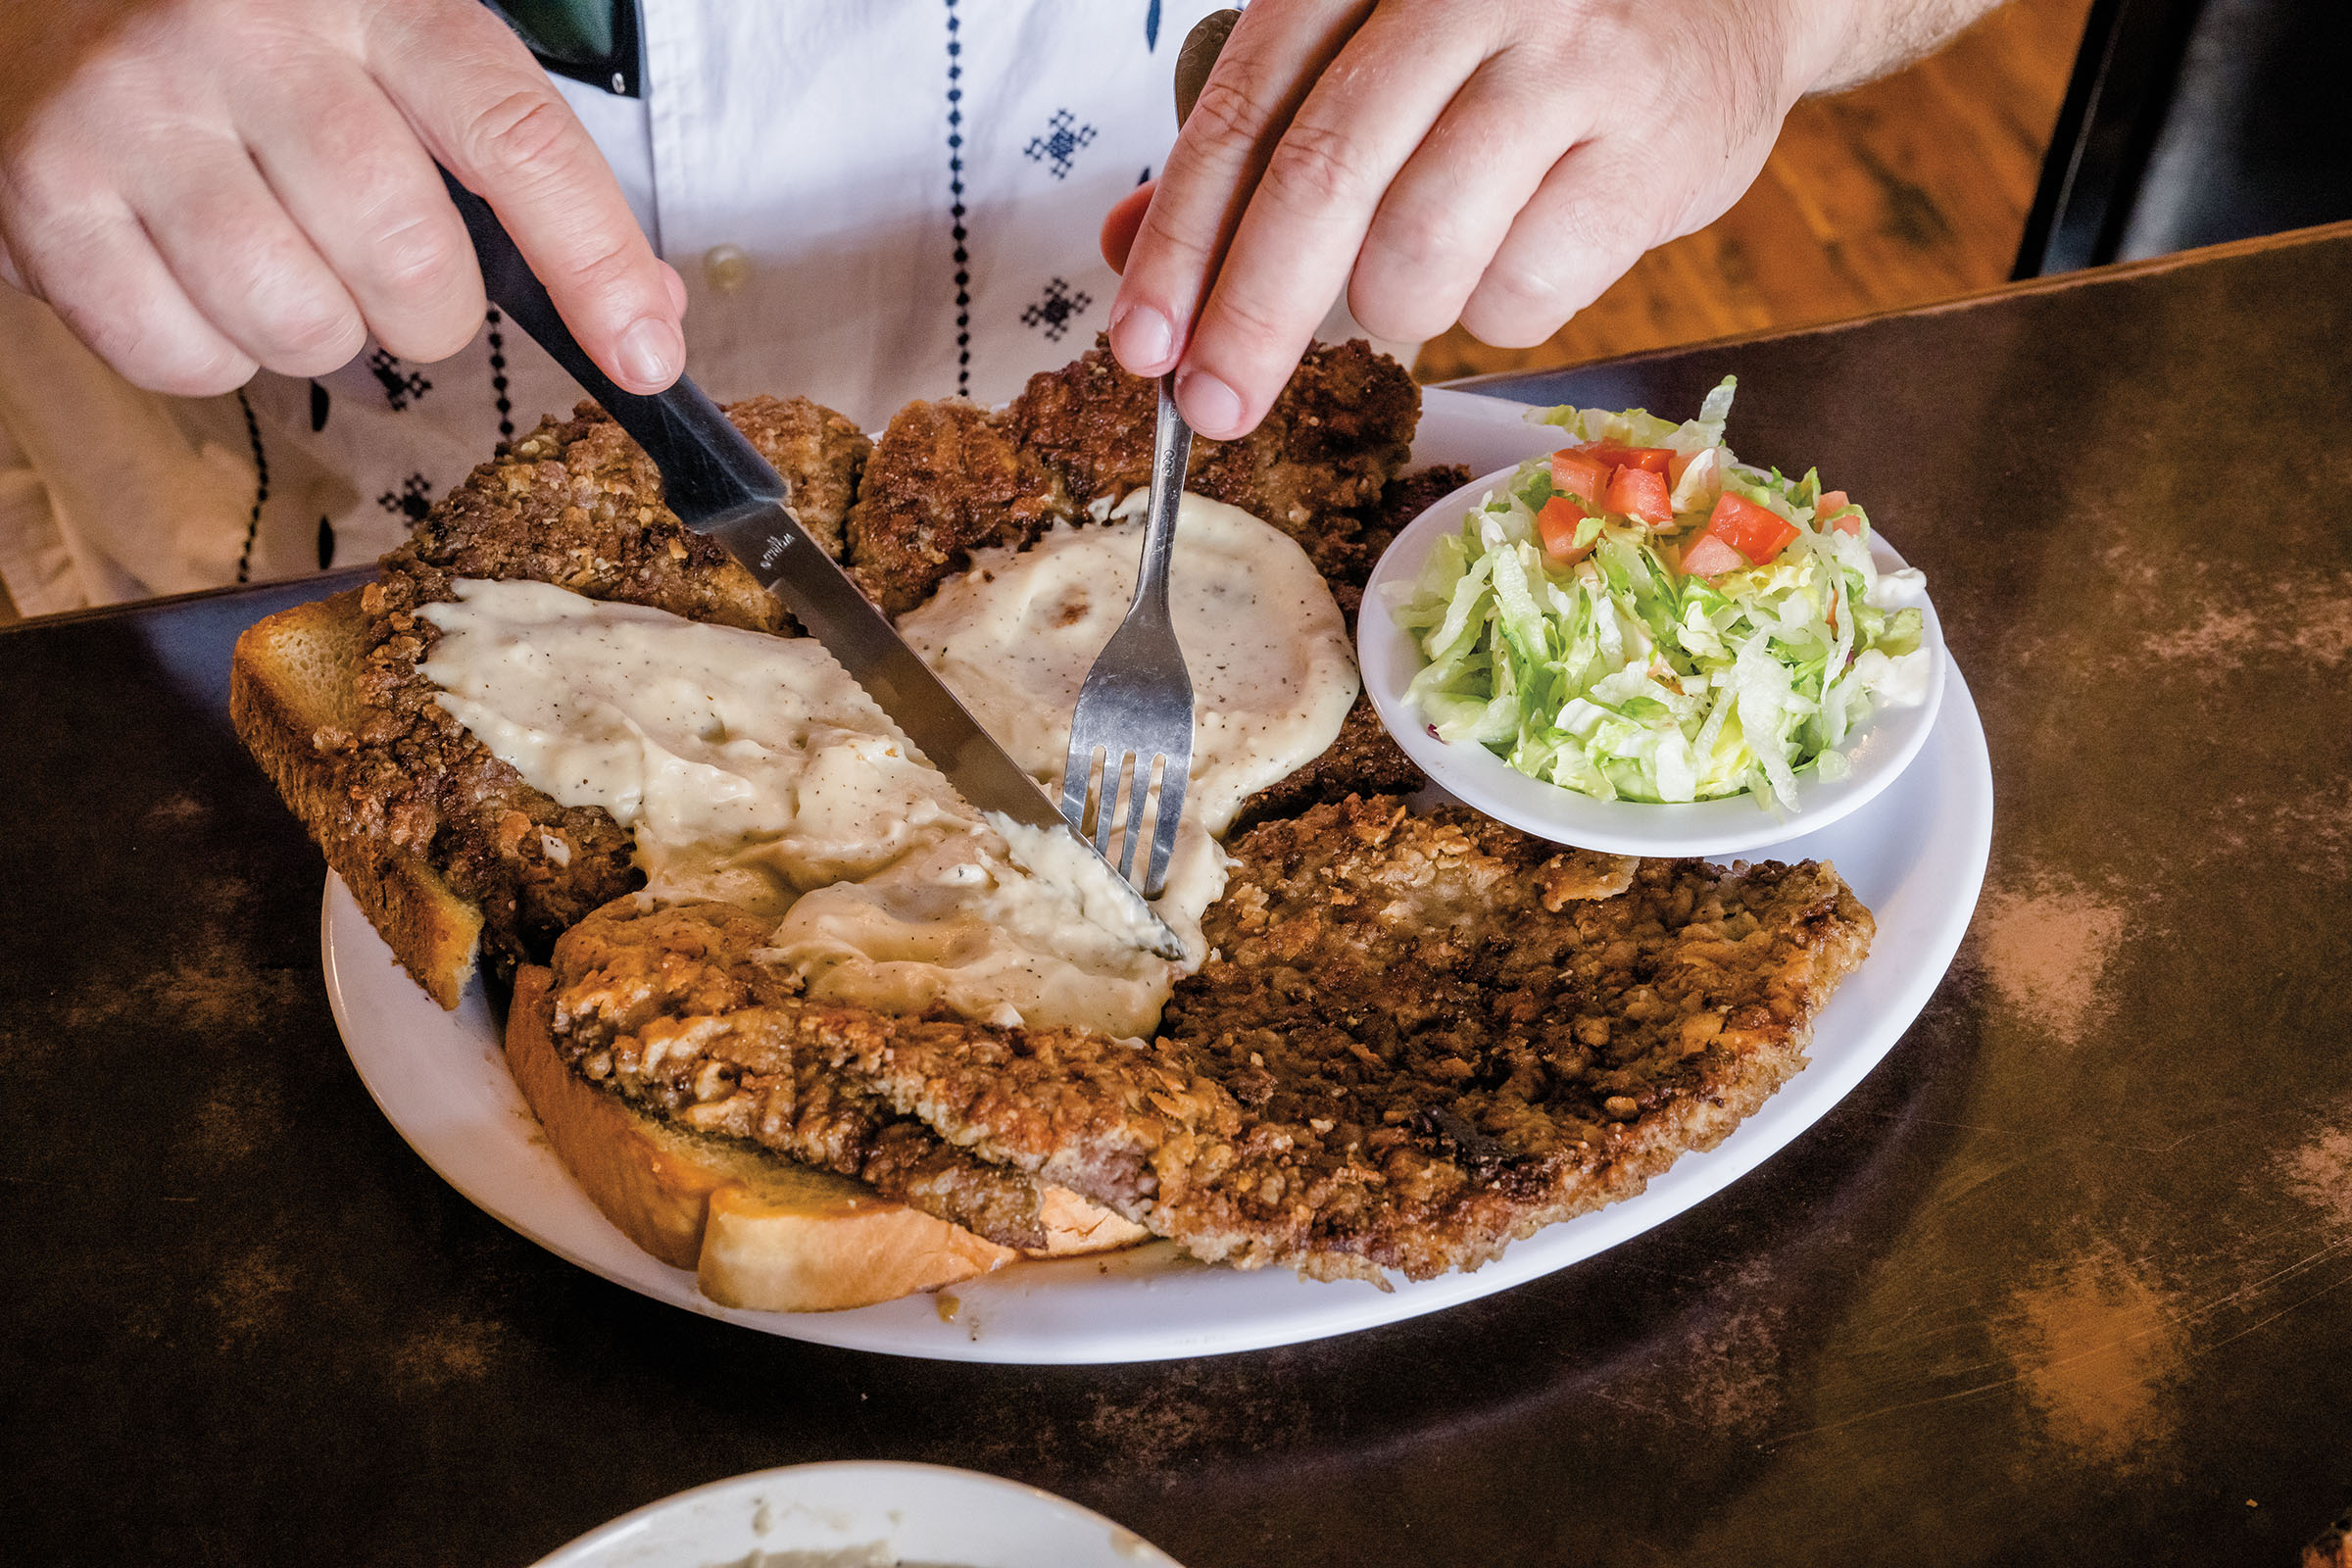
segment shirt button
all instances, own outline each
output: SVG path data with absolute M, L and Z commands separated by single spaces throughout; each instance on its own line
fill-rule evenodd
M 739 290 L 750 278 L 753 269 L 752 259 L 744 249 L 732 243 L 723 243 L 709 249 L 703 260 L 705 276 L 710 287 L 719 294 L 731 294 Z

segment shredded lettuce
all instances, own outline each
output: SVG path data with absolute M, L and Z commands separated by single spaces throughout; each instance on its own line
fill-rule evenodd
M 1533 459 L 1466 514 L 1459 531 L 1439 538 L 1408 597 L 1392 608 L 1426 659 L 1406 695 L 1443 741 L 1485 745 L 1521 772 L 1600 799 L 1686 803 L 1753 793 L 1761 806 L 1796 809 L 1798 776 L 1842 777 L 1847 740 L 1880 703 L 1921 701 L 1928 677 L 1916 571 L 1880 575 L 1868 549 L 1868 515 L 1848 505 L 1858 534 L 1814 524 L 1824 487 L 1814 470 L 1795 478 L 1739 463 L 1723 440 L 1737 382 L 1726 376 L 1692 418 L 1676 424 L 1642 411 L 1553 409 L 1538 416 L 1582 444 L 1603 441 L 1675 453 L 1669 526 L 1577 505 L 1573 547 L 1591 552 L 1567 564 L 1547 554 L 1536 518 L 1554 494 L 1548 458 Z M 1774 559 L 1708 578 L 1683 574 L 1675 566 L 1726 490 L 1767 509 L 1797 530 Z

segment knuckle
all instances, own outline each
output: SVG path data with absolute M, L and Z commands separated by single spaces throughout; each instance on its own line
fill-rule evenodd
M 593 247 L 579 250 L 556 266 L 560 283 L 573 296 L 616 307 L 637 302 L 643 280 L 639 271 L 637 247 L 630 243 L 632 235 L 600 239 Z M 657 284 L 653 298 L 662 296 Z
M 317 374 L 343 365 L 357 352 L 365 339 L 365 327 L 357 314 L 348 308 L 331 309 L 310 306 L 279 314 L 266 328 L 268 340 L 262 361 L 271 368 L 287 374 Z
M 400 298 L 427 299 L 446 292 L 463 279 L 471 252 L 460 244 L 447 223 L 440 221 L 435 214 L 412 217 L 381 233 L 368 249 L 378 268 L 382 289 Z
M 1271 124 L 1271 105 L 1266 95 L 1254 91 L 1248 72 L 1234 66 L 1211 76 L 1200 90 L 1183 131 L 1213 146 L 1238 147 L 1253 144 Z
M 423 364 L 431 364 L 447 359 L 465 349 L 480 331 L 481 319 L 478 312 L 469 312 L 461 318 L 453 316 L 448 321 L 417 324 L 405 321 L 388 323 L 376 334 L 386 349 L 400 358 Z
M 465 143 L 470 165 L 487 172 L 527 179 L 552 175 L 565 165 L 570 154 L 572 124 L 567 109 L 552 92 L 533 87 L 513 91 L 477 113 L 470 121 Z
M 1415 340 L 1435 336 L 1450 325 L 1455 316 L 1452 308 L 1426 291 L 1397 289 L 1377 285 L 1360 285 L 1350 287 L 1348 303 L 1350 316 L 1373 336 L 1389 340 Z
M 1254 346 L 1260 350 L 1273 348 L 1298 334 L 1271 303 L 1245 292 L 1220 290 L 1210 306 L 1214 331 L 1229 342 Z
M 345 343 L 356 349 L 360 327 L 357 315 L 340 289 L 324 287 L 307 245 L 287 235 L 259 244 L 222 269 L 220 289 L 207 291 L 207 298 L 225 299 L 228 309 L 240 315 L 251 311 L 252 335 L 270 368 L 284 369 L 281 360 L 308 363 Z M 340 357 L 325 364 L 328 368 L 343 362 Z
M 1363 149 L 1355 139 L 1335 127 L 1294 122 L 1274 150 L 1264 175 L 1266 187 L 1296 207 L 1314 208 L 1331 206 L 1362 193 L 1370 180 Z
M 122 312 L 67 294 L 50 295 L 50 304 L 77 337 L 134 386 L 165 395 L 190 397 L 219 395 L 243 384 L 257 368 L 256 362 L 191 318 L 175 320 L 151 307 Z
M 1515 262 L 1499 262 L 1489 270 L 1475 291 L 1474 300 L 1489 312 L 1530 317 L 1554 316 L 1563 322 L 1574 309 L 1557 283 L 1540 270 Z
M 1537 346 L 1551 337 L 1575 313 L 1576 305 L 1548 281 L 1516 271 L 1491 272 L 1465 304 L 1458 317 L 1463 327 L 1481 341 L 1494 347 L 1521 348 Z
M 1425 211 L 1402 211 L 1392 214 L 1384 211 L 1376 220 L 1365 245 L 1366 260 L 1386 270 L 1407 276 L 1436 280 L 1475 271 L 1485 258 L 1474 255 L 1474 241 L 1466 227 L 1444 214 Z

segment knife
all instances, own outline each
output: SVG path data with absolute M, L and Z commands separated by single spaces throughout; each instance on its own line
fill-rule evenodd
M 1041 788 L 973 717 L 801 522 L 791 508 L 788 484 L 707 396 L 683 374 L 668 390 L 649 396 L 628 393 L 607 378 L 572 336 L 543 287 L 490 207 L 443 169 L 442 176 L 473 242 L 489 299 L 554 358 L 651 457 L 662 477 L 665 504 L 687 527 L 720 542 L 818 640 L 969 804 L 1029 827 L 1054 833 L 1101 867 L 1103 876 L 1133 906 L 1129 912 L 1156 956 L 1183 958 L 1182 943 L 1088 840 L 1074 832 Z

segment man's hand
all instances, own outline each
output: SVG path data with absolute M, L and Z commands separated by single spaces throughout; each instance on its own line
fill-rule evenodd
M 1235 28 L 1156 185 L 1115 208 L 1104 227 L 1104 253 L 1126 273 L 1110 315 L 1110 343 L 1123 367 L 1145 376 L 1176 368 L 1179 405 L 1200 434 L 1230 439 L 1255 427 L 1342 288 L 1355 318 L 1378 337 L 1426 339 L 1457 321 L 1492 345 L 1541 344 L 1651 247 L 1705 225 L 1729 208 L 1759 172 L 1788 110 L 1807 89 L 1860 79 L 1986 8 L 1983 0 L 1255 0 Z
M 485 295 L 466 234 L 434 171 L 435 158 L 491 202 L 588 353 L 624 387 L 649 392 L 669 384 L 683 368 L 683 284 L 651 251 L 599 151 L 519 41 L 474 0 L 56 0 L 0 7 L 0 279 L 47 301 L 86 343 L 135 384 L 177 395 L 217 394 L 240 385 L 261 366 L 292 375 L 318 374 L 349 361 L 369 333 L 400 358 L 430 362 L 459 351 L 480 326 Z

